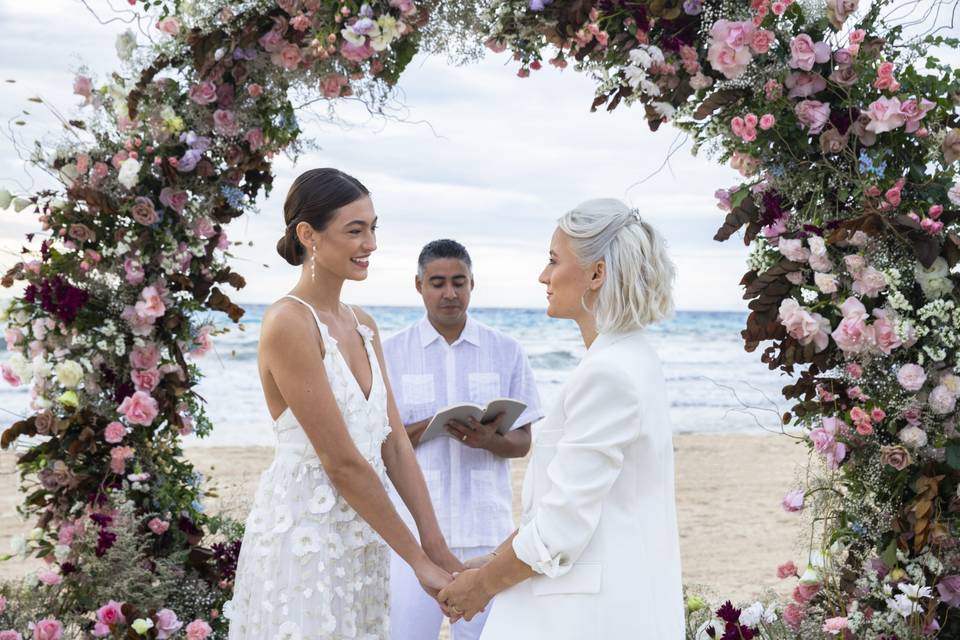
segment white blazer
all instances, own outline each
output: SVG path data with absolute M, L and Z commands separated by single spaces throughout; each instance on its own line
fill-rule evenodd
M 599 335 L 562 390 L 558 401 L 534 433 L 532 457 L 524 480 L 522 523 L 512 545 L 518 557 L 540 574 L 496 596 L 481 640 L 581 640 L 588 638 L 607 640 L 683 640 L 685 629 L 678 533 L 675 513 L 673 447 L 665 385 L 659 359 L 641 330 L 627 333 Z

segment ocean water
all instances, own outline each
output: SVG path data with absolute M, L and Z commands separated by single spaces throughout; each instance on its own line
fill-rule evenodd
M 671 411 L 671 422 L 674 432 L 759 432 L 779 429 L 779 417 L 790 405 L 780 394 L 780 389 L 792 380 L 776 371 L 771 371 L 759 361 L 759 352 L 745 353 L 739 333 L 745 324 L 746 313 L 680 311 L 669 321 L 648 328 L 649 335 L 664 365 Z M 261 394 L 256 365 L 256 355 L 260 324 L 265 304 L 244 304 L 243 332 L 223 318 L 223 326 L 232 327 L 229 333 L 215 337 L 215 349 L 199 362 L 205 376 L 196 390 L 207 402 L 208 413 L 216 428 L 205 439 L 187 438 L 187 445 L 229 446 L 272 445 L 271 420 Z M 519 340 L 528 354 L 544 407 L 550 407 L 560 388 L 585 351 L 574 322 L 550 319 L 543 310 L 479 308 L 470 310 L 474 318 Z M 418 307 L 371 307 L 365 307 L 375 318 L 385 338 L 421 318 L 424 311 Z M 25 388 L 11 388 L 0 380 L 0 429 L 29 411 L 29 394 Z M 0 361 L 7 359 L 0 339 Z

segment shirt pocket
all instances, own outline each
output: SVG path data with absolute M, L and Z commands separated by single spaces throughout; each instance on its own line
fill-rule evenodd
M 404 374 L 401 379 L 402 395 L 404 404 L 409 405 L 418 405 L 433 404 L 435 401 L 435 389 L 434 376 L 430 374 Z
M 468 389 L 471 400 L 476 403 L 485 404 L 500 397 L 501 393 L 501 378 L 499 373 L 470 373 L 468 376 Z

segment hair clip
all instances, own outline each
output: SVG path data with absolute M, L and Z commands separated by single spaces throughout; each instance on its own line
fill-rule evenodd
M 629 211 L 630 214 L 636 222 L 642 222 L 641 216 L 638 209 L 634 208 Z

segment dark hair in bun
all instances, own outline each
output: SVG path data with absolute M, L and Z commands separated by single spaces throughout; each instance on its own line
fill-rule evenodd
M 339 170 L 331 168 L 320 168 L 307 171 L 298 176 L 288 191 L 284 205 L 285 235 L 277 242 L 277 252 L 290 264 L 295 266 L 303 264 L 305 251 L 296 234 L 297 223 L 305 222 L 318 231 L 323 231 L 331 221 L 338 209 L 369 195 L 369 190 L 355 178 Z

